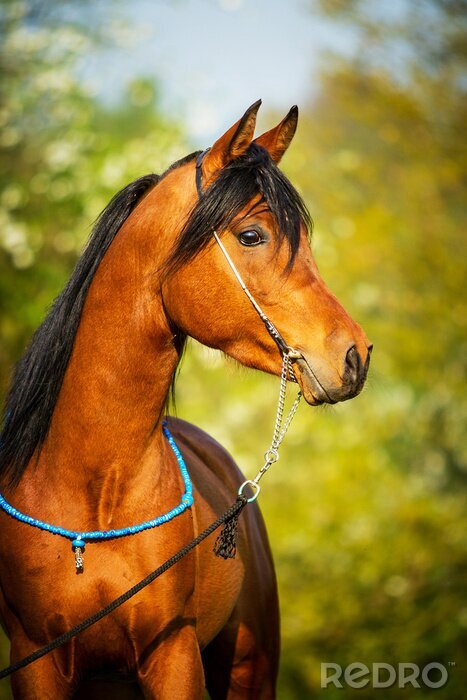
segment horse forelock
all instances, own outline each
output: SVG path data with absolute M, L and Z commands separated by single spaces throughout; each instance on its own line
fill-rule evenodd
M 312 220 L 303 199 L 287 178 L 271 159 L 266 149 L 253 142 L 244 155 L 234 160 L 222 169 L 210 186 L 205 190 L 179 233 L 166 264 L 166 274 L 172 274 L 191 259 L 207 245 L 212 238 L 212 231 L 222 231 L 259 196 L 270 211 L 276 223 L 277 243 L 286 239 L 289 245 L 289 266 L 293 263 L 299 244 L 301 228 L 303 224 L 309 233 L 312 228 Z

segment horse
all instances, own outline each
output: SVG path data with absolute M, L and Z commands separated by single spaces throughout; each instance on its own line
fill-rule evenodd
M 99 217 L 86 248 L 62 293 L 58 296 L 16 368 L 6 401 L 0 455 L 0 490 L 11 511 L 0 510 L 0 614 L 11 643 L 11 662 L 23 658 L 110 602 L 179 549 L 228 507 L 244 478 L 229 454 L 212 437 L 183 420 L 164 416 L 187 336 L 221 351 L 243 365 L 275 375 L 282 373 L 277 342 L 226 262 L 221 243 L 259 306 L 295 351 L 292 369 L 306 402 L 312 406 L 351 399 L 364 387 L 372 347 L 362 329 L 347 313 L 320 276 L 309 245 L 311 220 L 304 202 L 278 166 L 295 133 L 299 112 L 294 106 L 277 126 L 254 139 L 259 100 L 203 154 L 196 152 L 174 163 L 164 174 L 141 177 L 118 193 Z M 60 700 L 74 697 L 174 699 L 223 698 L 274 698 L 279 658 L 279 613 L 275 573 L 265 526 L 256 503 L 250 504 L 239 520 L 238 558 L 225 560 L 214 556 L 209 539 L 150 586 L 71 642 L 12 675 L 12 693 L 22 700 Z M 125 537 L 74 543 L 76 562 L 64 529 L 113 533 L 171 511 L 173 518 Z M 183 503 L 181 463 L 186 467 L 194 485 Z M 32 527 L 39 519 L 56 529 Z M 13 511 L 25 514 L 26 521 L 13 516 Z

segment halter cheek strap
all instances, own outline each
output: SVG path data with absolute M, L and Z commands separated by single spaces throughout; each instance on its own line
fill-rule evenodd
M 302 355 L 288 345 L 276 327 L 263 311 L 247 287 L 240 275 L 226 249 L 215 230 L 213 232 L 214 237 L 225 257 L 237 280 L 256 311 L 265 325 L 267 330 L 277 345 L 282 355 L 287 354 L 290 359 L 298 359 Z
M 248 298 L 264 324 L 269 334 L 277 345 L 282 356 L 286 356 L 291 360 L 295 360 L 302 357 L 301 353 L 287 344 L 283 337 L 273 323 L 264 312 L 247 287 L 216 231 L 213 229 L 213 235 L 234 274 L 242 289 Z M 198 155 L 196 163 L 196 182 L 199 199 L 203 196 L 202 179 L 202 161 L 209 149 L 207 149 Z M 290 379 L 295 380 L 293 373 L 290 373 Z

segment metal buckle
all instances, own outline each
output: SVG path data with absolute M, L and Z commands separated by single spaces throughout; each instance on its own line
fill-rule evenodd
M 265 452 L 264 457 L 265 460 L 268 465 L 270 465 L 278 461 L 279 459 L 279 454 L 277 449 L 271 447 Z
M 297 360 L 303 358 L 302 353 L 294 348 L 290 347 L 288 347 L 287 352 L 287 357 L 291 360 Z
M 238 495 L 241 496 L 243 495 L 243 491 L 246 486 L 250 486 L 254 492 L 251 497 L 247 499 L 247 503 L 250 503 L 256 500 L 259 494 L 261 488 L 259 484 L 255 481 L 251 480 L 247 480 L 241 484 L 238 491 Z

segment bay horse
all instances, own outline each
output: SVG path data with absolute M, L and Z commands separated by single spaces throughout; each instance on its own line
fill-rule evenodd
M 296 107 L 273 129 L 254 139 L 258 101 L 205 153 L 196 170 L 197 152 L 175 163 L 162 176 L 148 175 L 127 186 L 113 199 L 97 221 L 88 245 L 63 292 L 59 295 L 17 367 L 6 403 L 0 454 L 0 489 L 6 503 L 28 516 L 62 528 L 114 532 L 172 510 L 184 492 L 176 452 L 163 431 L 168 397 L 187 335 L 226 354 L 244 365 L 277 375 L 281 374 L 281 354 L 229 268 L 214 235 L 214 231 L 264 310 L 299 355 L 292 367 L 307 404 L 333 403 L 355 397 L 365 382 L 371 347 L 362 329 L 352 320 L 319 276 L 308 242 L 309 216 L 303 201 L 277 166 L 295 134 L 298 116 Z M 279 655 L 279 616 L 275 574 L 265 527 L 255 502 L 241 516 L 237 559 L 225 561 L 214 556 L 209 539 L 144 591 L 72 641 L 12 676 L 13 697 L 23 700 L 59 700 L 71 697 L 189 699 L 203 698 L 206 688 L 212 698 L 274 698 Z M 231 504 L 243 477 L 228 453 L 208 435 L 189 423 L 169 417 L 167 426 L 192 478 L 194 499 L 167 523 L 129 536 L 87 544 L 84 568 L 76 567 L 69 541 L 0 510 L 0 614 L 11 643 L 12 662 L 42 646 L 121 594 L 180 548 Z M 196 171 L 203 185 L 198 194 Z

